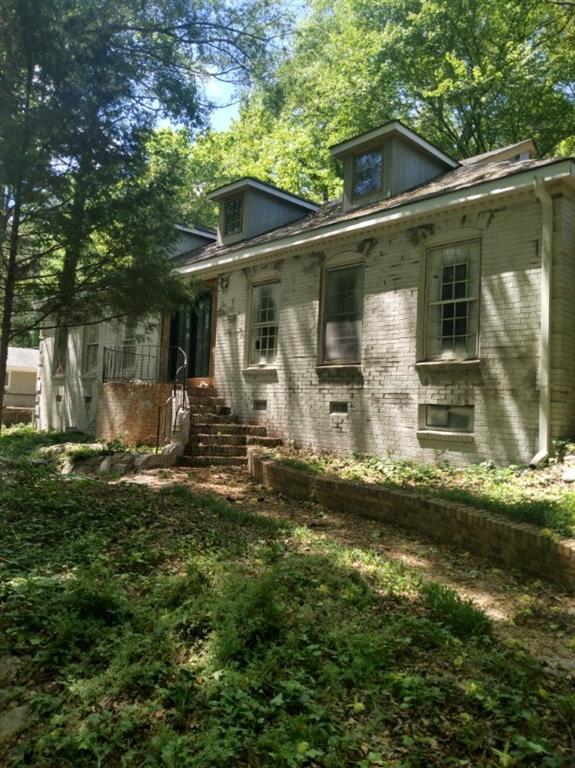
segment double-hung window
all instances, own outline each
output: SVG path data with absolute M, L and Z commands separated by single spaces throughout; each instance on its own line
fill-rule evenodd
M 279 291 L 280 281 L 254 285 L 252 289 L 249 352 L 249 365 L 269 365 L 274 363 L 277 357 L 279 316 Z
M 82 366 L 82 373 L 85 375 L 95 375 L 97 366 L 99 345 L 99 328 L 98 324 L 84 326 L 83 333 Z
M 429 249 L 427 256 L 427 294 L 425 348 L 425 357 L 430 360 L 475 358 L 478 353 L 479 300 L 480 280 L 480 244 L 478 240 Z
M 356 364 L 360 362 L 363 312 L 363 265 L 329 269 L 325 272 L 325 291 L 323 321 L 323 349 L 322 362 L 328 364 Z

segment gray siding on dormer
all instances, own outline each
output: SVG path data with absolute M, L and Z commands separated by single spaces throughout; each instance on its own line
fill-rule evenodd
M 303 208 L 276 197 L 264 193 L 254 189 L 249 189 L 245 194 L 248 201 L 246 213 L 244 237 L 251 237 L 276 228 L 302 218 L 310 212 Z
M 246 188 L 241 192 L 243 199 L 242 228 L 241 232 L 231 235 L 224 235 L 225 215 L 225 198 L 221 200 L 220 205 L 219 232 L 218 243 L 228 245 L 258 235 L 307 216 L 310 212 L 309 210 L 275 196 L 263 192 L 253 188 Z
M 388 140 L 389 144 L 386 155 L 389 163 L 389 174 L 386 179 L 389 186 L 389 195 L 393 196 L 430 180 L 446 170 L 444 165 L 432 157 L 417 150 L 417 148 L 394 136 Z
M 177 239 L 170 249 L 169 254 L 170 257 L 175 257 L 183 253 L 187 252 L 214 242 L 215 239 L 205 238 L 195 234 L 180 231 Z

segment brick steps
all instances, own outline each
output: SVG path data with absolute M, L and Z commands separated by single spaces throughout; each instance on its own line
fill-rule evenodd
M 202 433 L 197 433 L 194 438 L 194 443 L 196 438 L 200 446 L 243 446 L 256 445 L 270 447 L 275 447 L 282 444 L 281 439 L 267 436 L 257 436 L 241 434 L 230 434 L 226 433 L 222 434 Z
M 282 443 L 281 439 L 268 436 L 266 428 L 259 425 L 239 423 L 231 414 L 231 410 L 213 387 L 199 388 L 195 387 L 188 390 L 190 413 L 190 434 L 185 453 L 178 462 L 182 466 L 197 467 L 218 466 L 245 466 L 248 446 L 257 445 L 274 448 Z
M 266 436 L 266 428 L 258 425 L 240 424 L 233 422 L 218 421 L 211 423 L 204 420 L 190 424 L 190 433 L 194 435 L 199 434 L 228 435 L 253 436 Z

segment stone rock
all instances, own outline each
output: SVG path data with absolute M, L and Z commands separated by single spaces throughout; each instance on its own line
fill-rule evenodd
M 98 468 L 98 473 L 103 474 L 110 472 L 113 464 L 113 455 L 109 455 L 104 458 L 101 462 Z
M 575 466 L 569 466 L 563 473 L 562 478 L 563 482 L 570 483 L 575 482 Z
M 0 741 L 10 738 L 17 733 L 27 727 L 29 717 L 31 710 L 29 705 L 24 704 L 6 711 L 0 715 Z
M 162 455 L 179 456 L 183 454 L 184 450 L 184 444 L 174 442 L 164 447 L 162 451 Z
M 176 454 L 167 454 L 164 453 L 160 454 L 140 454 L 135 461 L 135 468 L 140 469 L 167 468 L 175 465 L 176 459 Z

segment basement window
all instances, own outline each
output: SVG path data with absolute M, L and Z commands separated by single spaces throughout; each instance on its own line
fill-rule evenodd
M 267 400 L 263 399 L 257 399 L 253 401 L 253 407 L 254 411 L 267 411 Z
M 474 406 L 432 405 L 425 405 L 425 412 L 424 429 L 434 431 L 439 431 L 465 433 L 469 433 L 473 432 L 474 424 Z
M 348 402 L 342 401 L 331 401 L 329 405 L 329 410 L 330 414 L 348 414 Z

